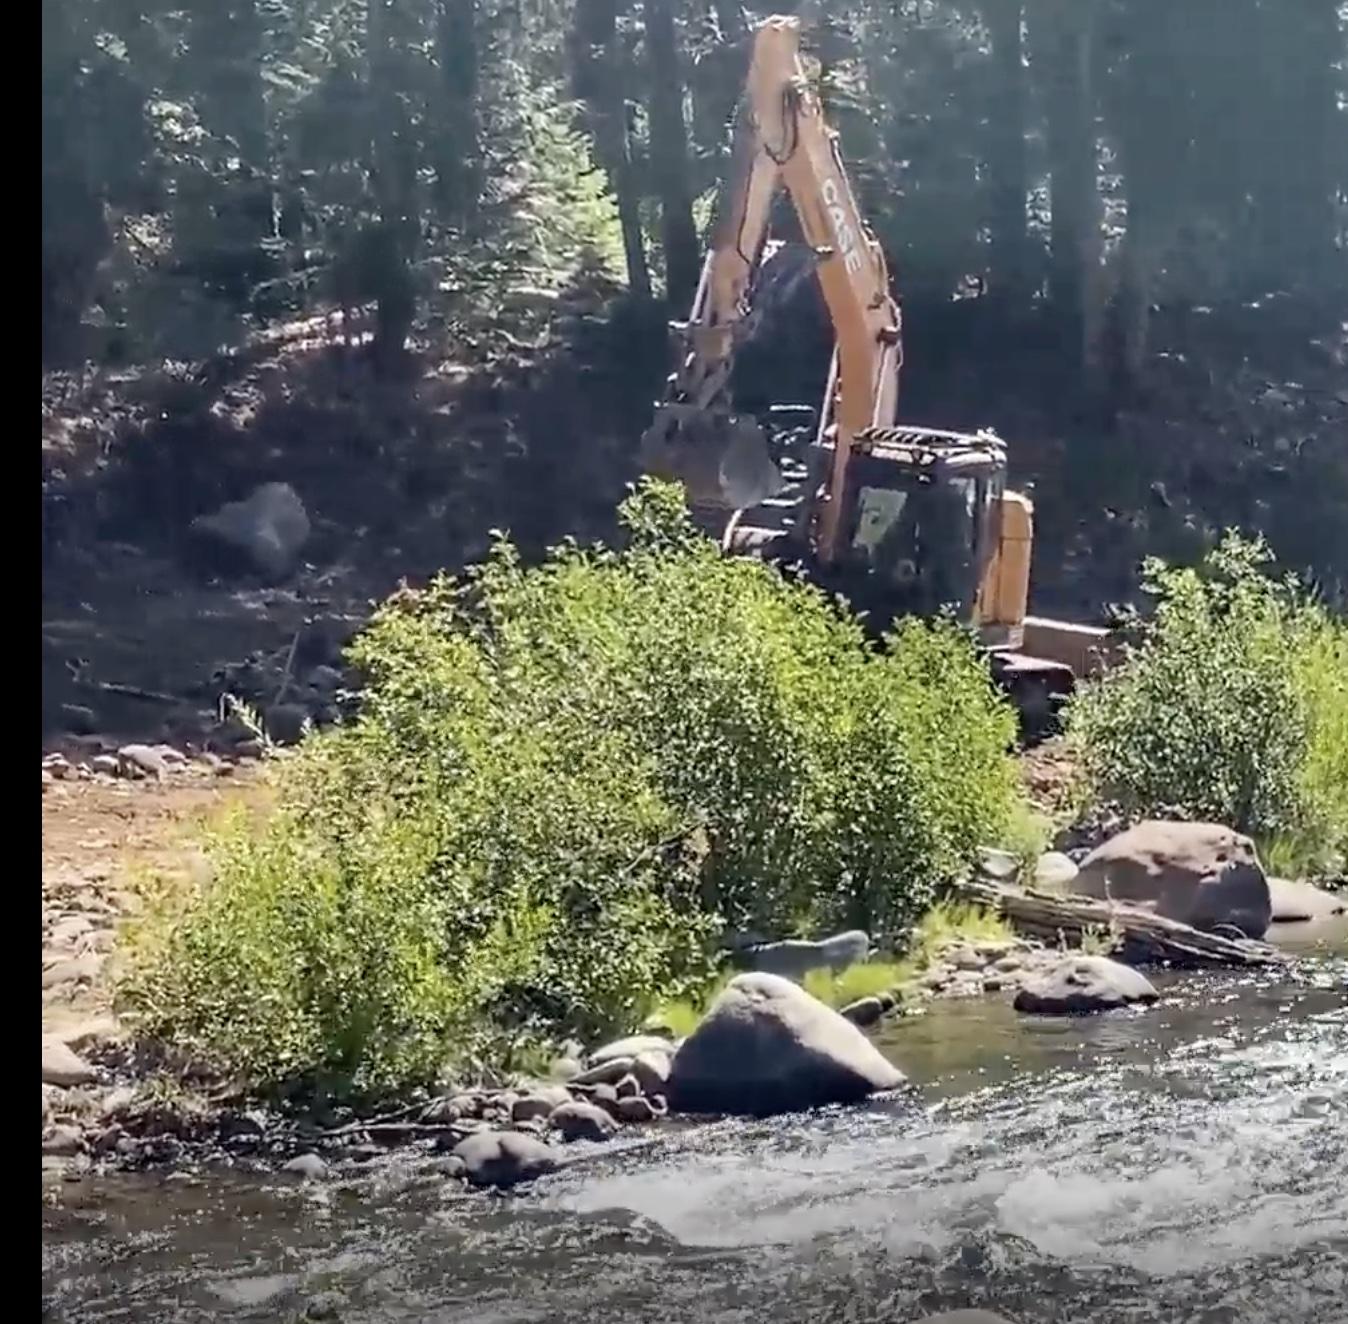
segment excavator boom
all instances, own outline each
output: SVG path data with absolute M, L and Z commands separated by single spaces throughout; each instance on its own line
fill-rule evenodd
M 901 352 L 900 320 L 881 249 L 864 224 L 838 150 L 800 60 L 798 19 L 778 16 L 762 22 L 755 34 L 732 176 L 688 321 L 675 329 L 683 336 L 683 351 L 665 401 L 643 440 L 643 458 L 651 471 L 684 480 L 693 503 L 729 511 L 753 505 L 779 491 L 783 483 L 755 422 L 735 416 L 728 393 L 735 351 L 750 327 L 749 289 L 763 253 L 774 196 L 783 187 L 792 202 L 804 240 L 815 256 L 818 278 L 836 335 L 836 364 L 824 410 L 836 425 L 826 491 L 819 494 L 820 556 L 831 560 L 837 539 L 838 502 L 853 441 L 865 428 L 891 426 L 896 413 Z

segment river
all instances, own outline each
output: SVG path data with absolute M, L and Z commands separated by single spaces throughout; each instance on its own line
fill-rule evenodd
M 917 1087 L 913 1097 L 768 1121 L 659 1126 L 647 1141 L 619 1141 L 528 1190 L 504 1196 L 471 1194 L 435 1173 L 431 1160 L 400 1155 L 311 1186 L 230 1173 L 100 1177 L 66 1185 L 43 1211 L 43 1288 L 48 1318 L 75 1321 L 295 1320 L 318 1293 L 341 1293 L 341 1320 L 493 1324 L 641 1319 L 759 1324 L 828 1321 L 901 1323 L 938 1310 L 978 1305 L 1027 1324 L 1348 1324 L 1348 924 L 1341 924 L 1276 973 L 1159 975 L 1157 1007 L 1090 1018 L 1029 1018 L 992 998 L 943 1003 L 887 1027 L 878 1042 Z

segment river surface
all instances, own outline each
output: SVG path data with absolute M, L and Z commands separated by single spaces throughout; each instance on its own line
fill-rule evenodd
M 434 1324 L 651 1320 L 660 1324 L 908 1321 L 934 1311 L 977 1305 L 1026 1324 L 1348 1324 L 1348 925 L 1340 925 L 1277 974 L 1160 975 L 1158 1007 L 1091 1018 L 1024 1018 L 993 998 L 945 1003 L 886 1028 L 880 1044 L 916 1086 L 913 1096 L 768 1121 L 659 1126 L 646 1141 L 619 1141 L 520 1194 L 472 1195 L 405 1154 L 313 1186 L 237 1173 L 103 1178 L 67 1185 L 43 1212 L 43 1290 L 49 1319 L 104 1321 L 289 1320 L 325 1290 L 342 1294 L 342 1321 L 428 1321 Z

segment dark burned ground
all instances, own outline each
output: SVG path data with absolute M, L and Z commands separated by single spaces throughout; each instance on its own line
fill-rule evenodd
M 212 672 L 259 652 L 270 654 L 274 673 L 297 639 L 338 638 L 404 577 L 413 582 L 481 556 L 493 528 L 509 529 L 528 555 L 569 533 L 584 539 L 612 532 L 614 508 L 636 472 L 636 442 L 664 371 L 665 340 L 658 318 L 612 303 L 612 291 L 593 284 L 552 298 L 526 292 L 518 308 L 502 309 L 499 329 L 451 352 L 443 334 L 420 345 L 399 382 L 375 382 L 361 350 L 336 344 L 323 318 L 279 330 L 208 362 L 44 380 L 43 732 L 49 746 L 70 723 L 69 704 L 90 707 L 103 735 L 182 742 L 209 726 L 222 687 Z M 948 427 L 994 426 L 1011 441 L 1019 482 L 1030 484 L 1037 501 L 1035 609 L 1090 618 L 1135 594 L 1137 563 L 1146 552 L 1189 557 L 1224 524 L 1264 529 L 1290 566 L 1309 567 L 1332 596 L 1348 588 L 1348 330 L 1338 317 L 1275 305 L 1160 319 L 1149 388 L 1103 415 L 1056 375 L 1045 335 L 1033 327 L 1009 332 L 956 305 L 923 321 L 906 366 L 904 416 Z M 291 482 L 307 505 L 314 527 L 302 571 L 282 585 L 215 579 L 194 567 L 185 534 L 191 518 L 272 479 Z
M 616 506 L 633 475 L 636 440 L 653 373 L 625 370 L 637 356 L 658 365 L 664 335 L 650 320 L 604 315 L 605 290 L 581 289 L 562 296 L 526 339 L 505 333 L 476 345 L 471 368 L 422 345 L 399 382 L 375 382 L 361 348 L 334 344 L 323 321 L 298 324 L 243 351 L 210 362 L 44 382 L 43 731 L 48 745 L 70 724 L 68 704 L 93 708 L 98 732 L 128 738 L 181 738 L 210 724 L 221 687 L 212 673 L 260 651 L 284 659 L 298 636 L 301 661 L 310 645 L 340 638 L 403 578 L 418 583 L 441 567 L 457 568 L 483 555 L 493 529 L 508 529 L 528 555 L 571 532 L 585 539 L 610 533 Z M 305 502 L 314 528 L 301 570 L 282 585 L 218 578 L 197 564 L 185 533 L 192 518 L 273 479 L 290 482 Z

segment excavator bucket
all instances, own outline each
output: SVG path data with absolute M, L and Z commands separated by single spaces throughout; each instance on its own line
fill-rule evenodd
M 641 440 L 642 466 L 653 475 L 683 483 L 690 505 L 733 511 L 752 507 L 783 491 L 786 481 L 772 458 L 764 431 L 754 420 L 720 410 L 704 409 L 689 405 L 671 404 L 662 407 Z

